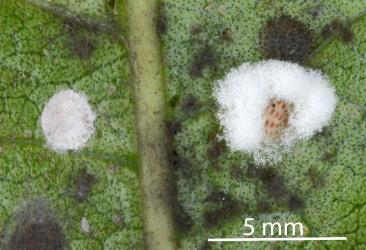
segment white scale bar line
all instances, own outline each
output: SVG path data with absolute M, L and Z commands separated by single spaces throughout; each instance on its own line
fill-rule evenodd
M 286 237 L 288 238 L 282 237 L 284 238 L 278 237 L 280 238 L 209 238 L 208 241 L 211 242 L 252 242 L 273 241 L 343 241 L 347 240 L 347 237 Z

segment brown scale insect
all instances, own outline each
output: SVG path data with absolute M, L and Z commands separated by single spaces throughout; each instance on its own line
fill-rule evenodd
M 263 115 L 264 123 L 265 136 L 268 138 L 273 139 L 278 139 L 282 134 L 284 130 L 284 129 L 288 128 L 289 124 L 289 117 L 292 107 L 287 103 L 283 100 L 278 99 L 273 97 L 270 101 L 269 105 L 267 106 Z

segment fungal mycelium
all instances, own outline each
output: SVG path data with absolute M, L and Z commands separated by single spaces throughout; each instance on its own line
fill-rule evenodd
M 271 161 L 275 162 L 281 159 L 282 152 L 288 150 L 297 140 L 308 139 L 328 124 L 336 105 L 337 100 L 335 90 L 329 82 L 327 77 L 318 71 L 304 68 L 294 63 L 272 60 L 252 64 L 246 63 L 228 73 L 223 80 L 218 81 L 214 90 L 214 95 L 219 106 L 217 117 L 223 128 L 223 137 L 227 142 L 230 148 L 235 151 L 243 151 L 254 154 L 255 161 L 259 164 Z
M 94 123 L 96 116 L 89 105 L 86 96 L 83 94 L 74 92 L 73 90 L 62 90 L 55 94 L 48 102 L 45 106 L 41 116 L 41 125 L 48 144 L 52 148 L 57 151 L 76 150 L 82 148 L 86 143 L 95 130 L 93 122 Z

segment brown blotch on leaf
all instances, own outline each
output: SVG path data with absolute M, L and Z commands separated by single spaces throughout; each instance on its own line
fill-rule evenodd
M 96 179 L 94 175 L 90 174 L 85 170 L 87 169 L 82 169 L 79 174 L 76 181 L 76 185 L 75 198 L 80 202 L 85 201 L 87 198 L 93 186 L 96 182 Z
M 63 24 L 63 28 L 66 33 L 68 37 L 66 45 L 69 49 L 72 55 L 73 55 L 83 60 L 89 59 L 95 50 L 95 48 L 94 44 L 91 39 L 81 32 L 84 28 L 81 23 L 75 21 L 71 19 L 66 19 Z M 91 27 L 87 27 L 90 28 L 91 30 Z
M 181 103 L 181 108 L 183 111 L 184 112 L 189 115 L 193 115 L 200 109 L 200 105 L 198 100 L 194 95 L 190 94 L 183 98 L 183 99 Z
M 319 18 L 322 14 L 323 10 L 322 10 L 321 6 L 317 6 L 315 7 L 314 7 L 308 10 L 307 13 L 313 17 L 314 19 Z
M 221 203 L 230 202 L 232 200 L 230 196 L 231 195 L 229 195 L 222 191 L 213 191 L 206 197 L 205 201 L 211 202 L 214 203 Z
M 80 58 L 80 59 L 85 60 L 89 58 L 92 54 L 94 52 L 95 48 L 92 42 L 92 41 L 87 38 L 83 37 L 85 38 L 75 38 L 72 45 L 72 52 Z
M 178 197 L 178 190 L 176 182 L 176 174 L 173 173 L 171 176 L 167 177 L 167 182 L 168 186 L 165 196 L 166 194 L 166 200 L 168 204 L 173 212 L 174 223 L 177 230 L 184 233 L 190 231 L 194 224 L 194 222 L 190 215 L 185 211 L 181 203 L 179 202 Z
M 166 122 L 166 127 L 168 134 L 169 138 L 172 139 L 173 139 L 176 134 L 181 131 L 182 127 L 181 128 L 181 123 L 179 121 L 175 120 L 170 120 Z
M 187 177 L 191 176 L 191 175 L 193 171 L 192 163 L 186 158 L 179 155 L 176 150 L 173 150 L 170 157 L 170 162 L 172 166 L 174 171 L 180 171 L 183 175 L 183 176 Z
M 205 227 L 210 228 L 217 226 L 221 221 L 235 216 L 239 214 L 248 208 L 248 205 L 245 203 L 241 203 L 231 198 L 231 196 L 221 191 L 213 191 L 206 199 L 206 201 L 214 205 L 212 206 L 210 205 L 209 209 L 205 211 L 204 216 L 204 222 Z
M 201 33 L 203 30 L 202 25 L 198 24 L 191 24 L 189 28 L 190 33 L 193 35 L 195 35 Z
M 174 208 L 174 210 L 175 224 L 179 231 L 183 232 L 187 232 L 191 230 L 194 224 L 193 220 L 189 214 L 183 209 L 182 205 L 178 202 Z
M 65 236 L 61 227 L 42 202 L 38 203 L 36 203 L 29 205 L 18 215 L 18 219 L 16 227 L 9 240 L 6 249 L 13 250 L 61 250 L 66 248 L 66 241 Z
M 311 183 L 312 183 L 313 187 L 317 188 L 321 188 L 325 186 L 325 180 L 323 175 L 321 175 L 321 174 L 317 168 L 313 166 L 312 166 L 310 167 L 309 167 L 307 172 Z
M 227 147 L 224 141 L 218 139 L 216 133 L 214 133 L 208 137 L 210 138 L 208 139 L 210 144 L 207 150 L 207 155 L 209 160 L 214 161 L 218 160 L 218 159 L 221 155 L 225 153 Z
M 80 25 L 76 22 L 72 21 L 74 20 L 68 19 L 63 22 L 63 28 L 64 32 L 68 33 L 69 35 L 73 35 L 77 33 L 80 29 Z
M 123 215 L 120 212 L 119 214 L 115 214 L 112 216 L 112 220 L 115 225 L 121 226 L 125 224 L 125 220 Z
M 248 165 L 246 175 L 250 178 L 258 178 L 262 183 L 266 191 L 269 195 L 275 199 L 283 201 L 289 198 L 289 192 L 285 184 L 283 177 L 279 175 L 277 171 L 272 167 L 258 167 L 254 165 L 250 164 L 252 165 Z
M 217 63 L 217 56 L 213 49 L 210 46 L 206 45 L 198 50 L 193 56 L 193 59 L 190 66 L 189 73 L 189 74 L 192 78 L 196 78 L 202 76 L 202 73 L 204 69 L 208 67 L 213 68 Z
M 275 59 L 300 63 L 306 63 L 310 57 L 314 42 L 313 33 L 306 25 L 295 19 L 289 16 L 280 16 L 280 17 L 267 21 L 264 27 L 261 35 L 262 53 L 266 59 Z
M 115 9 L 116 5 L 116 0 L 106 0 L 106 6 L 109 7 L 107 8 L 111 10 Z
M 263 213 L 265 213 L 270 212 L 271 206 L 269 202 L 267 201 L 261 200 L 263 201 L 260 201 L 258 202 L 256 208 L 257 206 L 257 211 Z
M 156 26 L 157 33 L 160 38 L 167 32 L 168 26 L 168 21 L 167 17 L 164 3 L 160 3 L 159 5 L 157 17 Z
M 302 209 L 304 207 L 304 203 L 303 199 L 298 196 L 294 194 L 293 194 L 289 197 L 288 201 L 288 205 L 289 209 L 293 211 L 296 210 Z
M 232 31 L 228 28 L 226 28 L 222 31 L 221 36 L 223 40 L 228 42 L 232 41 L 233 36 Z
M 241 167 L 237 165 L 235 165 L 230 167 L 230 173 L 231 177 L 235 179 L 240 181 L 241 180 L 245 177 L 245 172 L 244 168 Z
M 207 241 L 205 241 L 201 247 L 200 250 L 211 250 L 212 248 L 209 242 Z
M 353 37 L 353 33 L 350 27 L 346 24 L 338 20 L 335 20 L 330 23 L 324 26 L 321 32 L 322 37 L 325 39 L 331 39 L 338 36 L 342 39 L 343 42 L 348 43 L 352 41 Z
M 38 250 L 42 249 L 47 250 L 53 250 L 64 249 L 64 243 L 65 241 L 64 236 L 60 227 L 57 223 L 51 222 L 47 222 L 45 223 L 33 224 L 25 226 L 17 226 L 17 228 L 10 243 L 9 249 L 14 250 L 26 249 L 29 250 Z

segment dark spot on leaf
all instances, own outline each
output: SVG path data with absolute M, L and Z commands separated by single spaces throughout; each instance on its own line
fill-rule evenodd
M 319 18 L 320 17 L 322 13 L 322 9 L 321 6 L 316 6 L 316 7 L 309 9 L 307 13 L 313 17 L 315 20 L 315 18 Z
M 47 222 L 43 223 L 36 223 L 24 226 L 25 225 L 17 226 L 16 230 L 10 243 L 10 249 L 18 250 L 22 249 L 33 250 L 38 250 L 42 249 L 47 250 L 51 250 L 64 249 L 64 243 L 65 241 L 64 236 L 60 227 L 57 223 L 51 222 Z
M 65 249 L 66 243 L 66 239 L 61 227 L 55 219 L 50 214 L 45 205 L 42 203 L 35 203 L 30 205 L 19 214 L 17 224 L 14 231 L 11 236 L 7 245 L 7 249 L 14 250 L 60 250 Z
M 173 212 L 173 214 L 175 226 L 179 231 L 184 232 L 188 232 L 192 228 L 194 224 L 193 220 L 190 215 L 186 212 L 181 204 L 178 199 L 178 189 L 176 183 L 176 175 L 172 174 L 168 179 L 167 199 L 168 203 L 168 204 Z
M 318 140 L 322 138 L 325 138 L 330 136 L 331 135 L 331 131 L 328 127 L 323 129 L 321 129 L 323 130 L 319 132 L 314 135 L 313 139 Z
M 192 62 L 190 67 L 189 74 L 192 78 L 194 78 L 202 76 L 202 74 L 203 70 L 207 67 L 213 68 L 217 63 L 217 56 L 216 54 L 210 46 L 207 45 L 201 48 L 194 54 Z
M 202 26 L 199 24 L 191 24 L 189 29 L 191 34 L 194 35 L 201 33 L 203 30 Z
M 115 225 L 121 226 L 125 224 L 125 220 L 123 215 L 121 214 L 123 213 L 117 213 L 119 214 L 115 214 L 112 216 L 112 220 Z
M 94 175 L 87 173 L 88 172 L 84 169 L 82 169 L 79 174 L 76 181 L 76 189 L 75 198 L 80 202 L 85 201 L 93 186 L 96 182 L 96 179 Z
M 260 169 L 256 166 L 253 164 L 248 164 L 246 170 L 246 176 L 250 178 L 259 178 L 260 174 Z
M 351 29 L 347 27 L 345 27 L 341 36 L 343 41 L 346 43 L 348 43 L 352 41 L 354 37 L 354 35 Z
M 187 232 L 191 230 L 194 224 L 193 220 L 189 214 L 185 211 L 180 203 L 177 203 L 175 207 L 174 208 L 175 224 L 179 231 L 183 232 Z
M 73 35 L 77 33 L 80 29 L 78 24 L 70 19 L 68 19 L 63 22 L 63 27 L 64 31 L 70 35 Z
M 222 32 L 221 35 L 223 40 L 227 41 L 228 42 L 232 40 L 232 32 L 229 28 L 225 28 Z
M 262 183 L 263 184 L 266 191 L 270 196 L 277 200 L 284 200 L 288 198 L 289 194 L 289 193 L 282 176 L 280 176 L 276 170 L 272 167 L 257 167 L 254 165 L 249 165 L 247 169 L 247 176 L 253 178 L 258 178 Z
M 85 38 L 78 38 L 80 39 L 75 39 L 73 44 L 72 47 L 72 52 L 76 55 L 81 59 L 83 60 L 87 59 L 91 56 L 95 49 L 94 45 L 93 44 L 89 39 Z
M 201 247 L 200 250 L 211 250 L 212 249 L 210 243 L 207 241 L 205 241 Z
M 333 162 L 334 159 L 337 153 L 337 150 L 335 149 L 332 149 L 325 151 L 323 154 L 321 159 L 328 162 Z
M 213 191 L 207 196 L 205 201 L 211 202 L 214 203 L 224 203 L 231 202 L 232 200 L 232 198 L 227 194 L 222 191 Z
M 114 9 L 116 5 L 115 0 L 107 0 L 107 4 L 110 9 Z
M 304 203 L 303 199 L 302 199 L 298 196 L 293 194 L 293 195 L 290 196 L 288 201 L 288 205 L 289 209 L 293 211 L 294 210 L 298 210 L 303 208 L 304 207 Z
M 269 202 L 264 200 L 260 201 L 257 204 L 257 211 L 263 213 L 265 213 L 270 212 L 271 206 Z
M 218 140 L 217 136 L 215 136 L 210 140 L 210 145 L 207 151 L 208 159 L 212 161 L 212 160 L 215 161 L 226 151 L 226 145 L 224 141 L 220 140 Z
M 314 187 L 319 188 L 324 187 L 325 183 L 325 182 L 324 178 L 316 167 L 312 166 L 308 168 L 308 175 L 311 182 Z
M 276 59 L 300 63 L 304 63 L 309 59 L 313 45 L 313 32 L 304 24 L 288 16 L 283 16 L 267 21 L 263 29 L 262 36 L 262 50 L 263 56 L 267 59 Z
M 200 105 L 197 98 L 194 95 L 190 94 L 189 94 L 182 100 L 181 107 L 183 111 L 184 112 L 189 115 L 193 115 L 199 110 L 200 106 Z
M 208 202 L 208 208 L 204 214 L 204 222 L 206 227 L 211 228 L 219 224 L 223 220 L 234 217 L 249 207 L 246 203 L 239 202 L 235 200 L 228 194 L 224 192 L 219 190 L 215 190 L 206 197 L 205 202 Z
M 224 202 L 224 204 L 219 207 L 219 208 L 211 210 L 211 209 L 205 212 L 204 215 L 204 219 L 205 227 L 210 228 L 217 226 L 220 222 L 226 219 L 234 217 L 239 214 L 248 207 L 247 206 L 246 204 L 242 204 L 234 200 L 229 200 Z
M 171 163 L 173 167 L 174 170 L 178 170 L 184 175 L 182 176 L 190 177 L 193 171 L 191 162 L 187 159 L 186 158 L 179 155 L 176 150 L 173 150 L 171 158 Z
M 158 15 L 157 19 L 156 28 L 159 38 L 160 37 L 166 33 L 168 28 L 168 21 L 166 13 L 164 4 L 162 3 L 160 3 L 158 11 Z
M 237 165 L 235 165 L 230 167 L 230 173 L 231 177 L 235 179 L 240 181 L 241 179 L 242 181 L 245 176 L 245 172 L 244 168 L 241 167 Z
M 168 136 L 169 134 L 170 138 L 173 138 L 180 130 L 181 132 L 181 123 L 176 120 L 170 120 L 172 121 L 167 121 L 166 124 L 167 132 L 168 130 Z
M 179 96 L 176 95 L 170 98 L 168 104 L 169 102 L 169 106 L 174 107 L 176 107 L 178 103 L 179 99 Z
M 338 36 L 345 42 L 347 43 L 352 41 L 353 37 L 353 33 L 350 27 L 338 20 L 335 20 L 331 22 L 331 23 L 324 26 L 321 32 L 322 37 L 325 39 L 331 39 Z
M 95 49 L 95 47 L 91 39 L 87 38 L 85 34 L 82 34 L 81 30 L 85 29 L 80 23 L 75 21 L 71 19 L 68 19 L 64 21 L 63 26 L 64 31 L 67 33 L 68 37 L 67 42 L 67 46 L 69 49 L 72 55 L 76 56 L 81 59 L 84 60 L 88 59 L 91 56 Z M 90 28 L 92 27 L 87 27 Z

